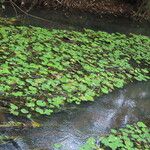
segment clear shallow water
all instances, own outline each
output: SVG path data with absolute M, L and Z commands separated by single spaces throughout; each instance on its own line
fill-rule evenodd
M 48 118 L 44 117 L 39 118 L 38 122 L 44 125 L 39 128 L 32 128 L 21 130 L 10 130 L 6 132 L 9 135 L 20 136 L 20 139 L 16 140 L 16 143 L 19 148 L 17 149 L 26 150 L 52 150 L 55 143 L 59 143 L 63 145 L 62 150 L 78 150 L 79 146 L 83 144 L 87 138 L 92 136 L 97 137 L 104 134 L 109 132 L 110 128 L 118 128 L 123 126 L 128 123 L 133 123 L 139 121 L 145 121 L 149 126 L 150 120 L 150 81 L 146 82 L 141 82 L 133 83 L 120 90 L 117 90 L 107 95 L 106 95 L 96 99 L 95 102 L 82 104 L 76 107 L 72 106 L 70 110 L 63 111 L 52 116 Z M 13 144 L 9 143 L 0 147 L 1 150 L 17 150 Z

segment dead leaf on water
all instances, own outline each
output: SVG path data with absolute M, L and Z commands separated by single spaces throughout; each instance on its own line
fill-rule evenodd
M 37 128 L 43 126 L 37 122 L 33 121 L 31 123 L 33 128 Z

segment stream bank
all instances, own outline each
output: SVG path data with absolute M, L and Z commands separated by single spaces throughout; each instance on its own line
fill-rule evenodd
M 121 0 L 75 0 L 77 1 L 71 0 L 59 0 L 61 1 L 55 0 L 43 0 L 39 1 L 23 0 L 19 0 L 17 1 L 11 1 L 9 4 L 14 6 L 16 9 L 17 10 L 19 6 L 22 10 L 29 12 L 28 11 L 38 7 L 39 9 L 43 8 L 67 10 L 74 10 L 77 12 L 87 12 L 95 14 L 104 15 L 122 16 L 126 16 L 131 17 L 135 12 L 137 6 L 136 2 L 135 2 L 134 6 L 132 2 L 129 2 Z
M 36 26 L 49 29 L 59 29 L 74 30 L 81 31 L 85 28 L 90 29 L 97 31 L 104 31 L 110 33 L 115 33 L 117 32 L 125 34 L 129 34 L 131 33 L 145 35 L 150 37 L 150 31 L 149 29 L 150 23 L 146 21 L 140 22 L 130 19 L 124 16 L 125 17 L 117 17 L 110 15 L 106 15 L 102 17 L 101 15 L 88 13 L 89 12 L 79 12 L 72 10 L 63 10 L 65 11 L 60 10 L 39 9 L 38 8 L 30 11 L 31 15 L 39 17 L 45 19 L 45 20 L 36 19 L 36 18 L 29 16 L 27 16 L 20 12 L 18 12 L 18 17 L 17 21 L 14 25 L 21 25 L 30 26 L 28 25 Z M 16 15 L 13 8 L 9 6 L 6 6 L 6 9 L 3 11 L 2 16 L 8 18 L 14 18 L 17 16 Z

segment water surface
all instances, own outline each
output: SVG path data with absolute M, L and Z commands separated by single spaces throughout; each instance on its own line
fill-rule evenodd
M 78 150 L 81 145 L 85 142 L 88 137 L 97 137 L 104 134 L 108 133 L 110 130 L 110 128 L 117 128 L 125 126 L 125 124 L 129 123 L 133 123 L 139 121 L 145 121 L 149 126 L 150 120 L 150 81 L 146 82 L 141 82 L 133 83 L 120 90 L 117 90 L 107 95 L 101 96 L 103 97 L 98 98 L 93 102 L 82 104 L 76 107 L 72 105 L 70 109 L 65 110 L 50 117 L 40 117 L 38 121 L 44 126 L 37 128 L 30 128 L 22 130 L 10 130 L 6 132 L 9 135 L 18 136 L 22 137 L 16 141 L 17 147 L 22 150 L 32 150 L 36 149 L 45 150 L 52 150 L 55 143 L 59 143 L 63 145 L 61 150 Z M 11 143 L 0 147 L 1 150 L 17 150 L 16 146 Z
M 24 16 L 20 19 L 23 21 L 20 25 L 30 25 L 44 27 L 52 29 L 52 28 L 72 30 L 81 30 L 85 28 L 104 31 L 111 33 L 117 32 L 127 34 L 132 33 L 145 35 L 150 36 L 150 22 L 145 22 L 147 21 L 142 22 L 138 22 L 132 19 L 125 17 L 106 16 L 102 17 L 102 16 L 84 12 L 75 11 L 71 10 L 69 11 L 65 10 L 65 11 L 60 10 L 42 9 L 33 9 L 30 13 L 31 14 L 48 20 L 46 21 L 40 20 L 33 17 L 28 17 L 22 14 Z M 6 10 L 3 15 L 7 17 L 15 17 L 15 13 L 13 8 L 8 7 L 8 10 L 6 6 Z M 17 13 L 20 14 L 19 12 Z

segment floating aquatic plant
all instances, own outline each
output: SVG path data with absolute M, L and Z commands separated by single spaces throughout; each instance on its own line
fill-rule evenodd
M 85 30 L 81 32 L 61 30 L 49 30 L 36 27 L 12 26 L 0 26 L 0 99 L 6 102 L 11 113 L 15 115 L 23 115 L 29 118 L 36 114 L 47 115 L 51 115 L 56 110 L 61 109 L 64 104 L 71 103 L 79 104 L 83 101 L 93 101 L 95 97 L 103 94 L 107 94 L 117 88 L 121 88 L 128 82 L 136 80 L 141 81 L 145 81 L 149 79 L 150 63 L 150 38 L 145 36 L 131 34 L 127 36 L 123 34 L 116 33 L 110 34 L 99 31 Z
M 79 149 L 82 150 L 105 150 L 109 149 L 114 150 L 149 150 L 150 148 L 150 129 L 142 122 L 138 122 L 137 124 L 131 125 L 126 125 L 126 127 L 125 128 L 121 128 L 118 130 L 112 129 L 110 134 L 106 136 L 100 138 L 100 140 L 99 144 L 96 144 L 96 140 L 93 138 L 92 137 L 88 139 L 84 145 Z

